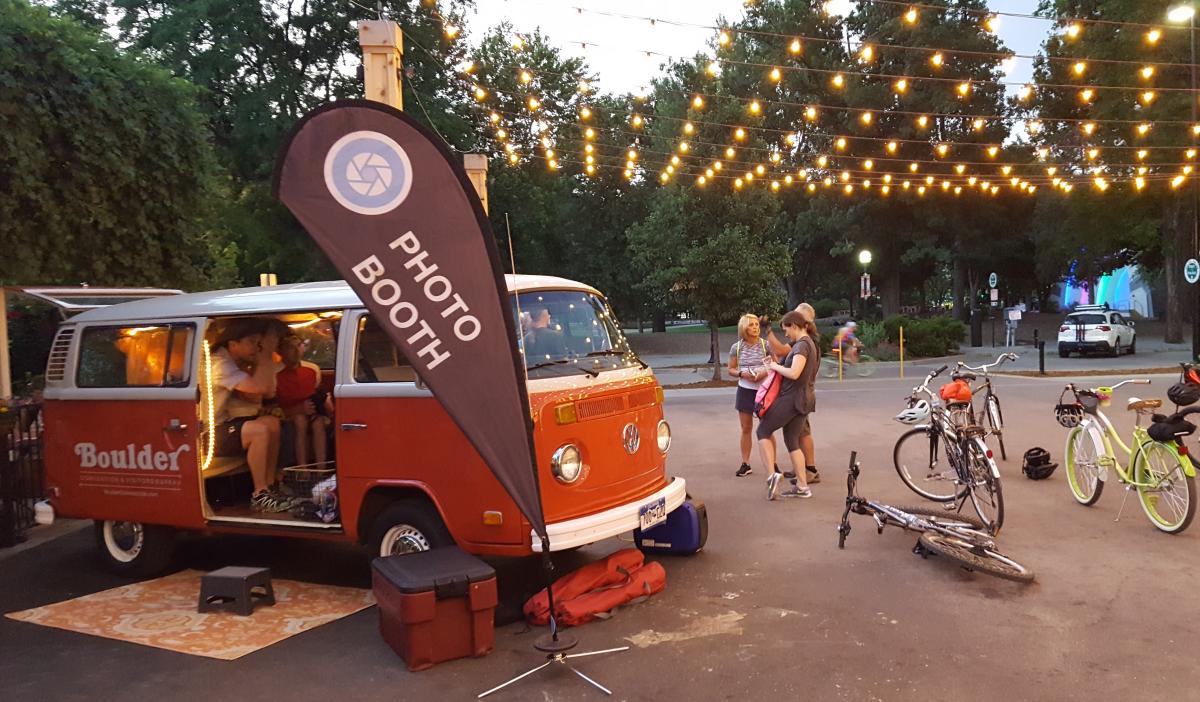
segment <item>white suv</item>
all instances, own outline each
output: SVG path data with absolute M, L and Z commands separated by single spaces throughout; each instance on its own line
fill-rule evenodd
M 1079 306 L 1065 319 L 1058 332 L 1058 350 L 1061 357 L 1068 357 L 1072 351 L 1078 352 L 1082 355 L 1091 352 L 1104 352 L 1114 357 L 1126 352 L 1132 354 L 1136 351 L 1136 335 L 1133 322 L 1124 317 L 1121 313 L 1110 310 L 1103 306 Z

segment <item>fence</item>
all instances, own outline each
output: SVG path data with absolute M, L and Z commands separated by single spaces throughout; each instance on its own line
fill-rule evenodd
M 16 407 L 0 415 L 0 548 L 12 546 L 23 540 L 23 532 L 34 525 L 34 503 L 43 497 L 44 469 L 42 435 L 41 404 L 29 404 Z

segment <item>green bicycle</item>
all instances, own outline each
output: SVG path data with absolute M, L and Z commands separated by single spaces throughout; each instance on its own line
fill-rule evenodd
M 1153 414 L 1162 404 L 1162 400 L 1129 398 L 1126 409 L 1137 413 L 1132 445 L 1126 445 L 1100 406 L 1109 402 L 1115 389 L 1127 384 L 1150 384 L 1148 379 L 1123 381 L 1111 387 L 1080 389 L 1069 383 L 1063 393 L 1072 392 L 1076 401 L 1064 404 L 1061 397 L 1055 413 L 1061 425 L 1072 428 L 1066 440 L 1066 469 L 1069 486 L 1074 497 L 1081 505 L 1090 506 L 1099 499 L 1111 468 L 1115 471 L 1118 481 L 1126 485 L 1126 490 L 1136 490 L 1141 506 L 1152 524 L 1165 533 L 1180 534 L 1190 525 L 1196 510 L 1195 466 L 1177 432 L 1167 441 L 1156 440 L 1141 424 L 1142 417 Z M 1114 441 L 1129 458 L 1129 463 L 1122 467 L 1113 450 Z M 1155 414 L 1155 425 L 1168 420 Z

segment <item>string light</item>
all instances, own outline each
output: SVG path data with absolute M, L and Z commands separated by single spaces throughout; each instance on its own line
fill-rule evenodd
M 1082 102 L 1087 103 L 1091 102 L 1094 96 L 1094 90 L 1090 88 L 1086 88 L 1079 91 L 1079 97 Z
M 998 16 L 994 14 L 987 16 L 983 23 L 983 26 L 985 30 L 991 33 L 997 33 L 999 27 L 1000 21 Z
M 746 135 L 745 129 L 738 127 L 734 133 L 734 138 L 739 141 L 744 139 Z
M 1082 25 L 1076 21 L 1066 27 L 1065 34 L 1069 39 L 1077 39 L 1082 33 Z
M 894 83 L 895 89 L 897 93 L 904 93 L 904 91 L 908 90 L 908 81 L 902 78 Z
M 789 46 L 789 50 L 793 55 L 801 53 L 802 49 L 802 45 L 800 39 L 796 38 L 792 40 Z
M 456 38 L 460 32 L 459 28 L 455 25 L 451 24 L 445 24 L 444 27 L 444 32 L 446 37 L 452 39 Z
M 1148 80 L 1152 78 L 1155 73 L 1155 69 L 1153 66 L 1147 65 L 1140 70 L 1140 74 L 1143 79 Z
M 1152 103 L 1156 97 L 1156 93 L 1153 91 L 1144 91 L 1140 96 L 1140 100 L 1144 105 L 1148 105 Z
M 692 100 L 692 107 L 695 109 L 700 109 L 704 107 L 705 101 L 701 95 L 695 95 Z
M 999 147 L 995 146 L 991 146 L 987 149 L 987 153 L 990 158 L 995 158 L 999 151 Z
M 1082 61 L 1078 61 L 1073 65 L 1072 69 L 1076 76 L 1082 76 L 1086 72 L 1087 66 L 1086 62 Z
M 631 119 L 631 123 L 635 128 L 639 128 L 644 125 L 644 120 L 640 114 L 634 114 Z
M 871 124 L 873 117 L 872 113 L 869 111 L 864 111 L 860 117 L 861 121 L 866 125 Z
M 929 118 L 924 115 L 917 118 L 917 123 L 919 127 L 924 128 L 928 126 Z
M 586 120 L 592 116 L 592 112 L 590 108 L 585 106 L 580 109 L 579 115 L 581 119 Z
M 520 81 L 523 83 L 528 84 L 532 82 L 532 74 L 526 70 L 522 70 L 520 74 Z
M 1145 34 L 1146 42 L 1152 45 L 1156 45 L 1162 36 L 1162 32 L 1158 29 L 1152 29 Z
M 720 67 L 717 61 L 712 61 L 708 63 L 706 69 L 707 73 L 711 76 L 717 76 L 720 72 Z
M 895 141 L 890 141 L 886 146 L 888 153 L 895 154 L 898 149 L 898 143 Z
M 774 82 L 779 82 L 782 76 L 781 70 L 777 67 L 773 67 L 768 77 Z
M 831 80 L 833 87 L 839 89 L 843 87 L 845 81 L 844 76 L 840 73 L 836 73 Z
M 535 97 L 530 97 L 527 102 L 528 106 L 531 111 L 536 111 L 540 106 L 540 101 Z
M 684 133 L 690 135 L 694 133 L 695 129 L 694 125 L 690 122 L 684 123 L 683 129 Z
M 932 55 L 930 59 L 930 63 L 935 67 L 939 68 L 943 65 L 944 61 L 944 57 L 941 52 L 937 52 Z
M 808 106 L 805 111 L 805 118 L 810 121 L 816 120 L 818 113 L 815 107 Z
M 748 108 L 751 113 L 756 115 L 761 112 L 761 105 L 756 99 L 749 104 Z
M 732 38 L 728 31 L 722 30 L 718 37 L 718 41 L 721 46 L 729 46 L 732 40 Z
M 863 45 L 859 53 L 860 61 L 867 63 L 871 62 L 874 57 L 874 48 L 869 44 Z
M 909 7 L 904 16 L 905 21 L 910 25 L 918 23 L 919 15 L 918 10 L 914 7 Z
M 1018 99 L 1022 101 L 1026 101 L 1032 96 L 1034 91 L 1033 87 L 1029 85 L 1026 85 L 1019 89 L 1018 94 Z
M 487 92 L 480 86 L 476 85 L 474 88 L 474 94 L 475 98 L 479 101 L 483 101 L 487 96 Z
M 975 130 L 979 131 L 983 129 L 985 125 L 985 121 L 982 118 L 978 118 L 973 121 L 972 125 Z

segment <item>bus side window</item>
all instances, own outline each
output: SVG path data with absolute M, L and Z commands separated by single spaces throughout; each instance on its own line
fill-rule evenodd
M 392 382 L 416 382 L 417 376 L 401 350 L 397 348 L 370 315 L 365 315 L 359 320 L 355 359 L 354 381 L 361 383 Z
M 154 387 L 184 384 L 188 381 L 187 359 L 194 330 L 191 325 L 164 325 L 158 326 L 89 328 L 84 331 L 81 342 L 76 384 L 80 388 Z

